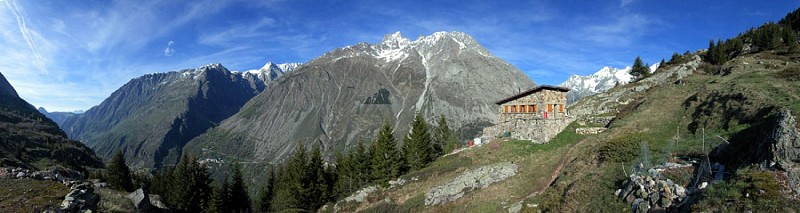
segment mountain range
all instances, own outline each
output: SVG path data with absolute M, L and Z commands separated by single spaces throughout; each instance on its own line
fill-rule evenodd
M 62 126 L 70 137 L 83 142 L 96 151 L 100 157 L 109 158 L 118 150 L 123 152 L 130 165 L 138 167 L 158 167 L 164 164 L 172 164 L 179 158 L 185 143 L 237 112 L 242 105 L 265 88 L 264 82 L 254 75 L 231 72 L 219 64 L 211 64 L 199 68 L 163 73 L 150 74 L 133 79 L 114 92 L 99 105 L 91 108 L 82 114 L 68 118 Z
M 225 120 L 217 127 L 189 142 L 186 148 L 207 158 L 228 158 L 233 155 L 243 161 L 277 162 L 287 156 L 298 142 L 321 145 L 326 154 L 352 147 L 356 142 L 371 140 L 376 134 L 376 130 L 385 122 L 390 122 L 398 139 L 407 132 L 415 113 L 420 113 L 431 122 L 433 118 L 443 115 L 447 117 L 452 127 L 466 134 L 474 133 L 497 120 L 495 101 L 535 85 L 523 73 L 506 62 L 493 56 L 468 34 L 457 32 L 440 32 L 412 41 L 397 33 L 385 36 L 383 42 L 376 44 L 362 43 L 333 50 L 307 63 L 269 85 L 262 93 L 252 99 L 236 114 Z
M 100 157 L 109 158 L 117 149 L 123 152 L 130 165 L 137 167 L 158 167 L 175 163 L 184 148 L 205 158 L 272 163 L 277 162 L 290 153 L 298 142 L 321 145 L 328 157 L 335 151 L 350 148 L 358 141 L 367 141 L 374 137 L 379 126 L 386 122 L 392 123 L 397 139 L 408 131 L 412 119 L 417 111 L 430 121 L 441 115 L 446 116 L 451 126 L 469 137 L 497 120 L 497 110 L 493 102 L 536 85 L 524 73 L 490 53 L 469 35 L 459 32 L 438 32 L 412 41 L 398 33 L 386 35 L 381 43 L 374 44 L 362 43 L 335 49 L 307 63 L 265 64 L 261 69 L 242 71 L 229 71 L 219 63 L 194 69 L 152 74 L 133 79 L 101 103 L 82 114 L 67 118 L 62 126 L 71 138 L 82 141 L 95 150 Z
M 619 85 L 624 85 L 630 82 L 633 78 L 629 73 L 631 69 L 630 66 L 623 68 L 615 68 L 607 66 L 602 68 L 593 74 L 588 76 L 572 75 L 564 82 L 560 84 L 560 86 L 572 89 L 567 94 L 567 101 L 569 105 L 584 97 L 607 91 L 612 88 Z M 649 67 L 651 73 L 655 73 L 659 65 L 657 62 Z

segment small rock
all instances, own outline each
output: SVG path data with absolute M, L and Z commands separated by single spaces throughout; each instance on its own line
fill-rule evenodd
M 511 213 L 516 213 L 520 212 L 520 211 L 522 207 L 522 201 L 516 203 L 511 205 L 508 209 L 508 212 Z
M 16 176 L 17 179 L 21 179 L 26 177 L 24 176 L 26 176 L 24 172 L 18 172 L 18 174 Z
M 702 182 L 698 188 L 701 189 L 703 189 L 707 187 L 708 185 L 708 183 L 706 182 Z

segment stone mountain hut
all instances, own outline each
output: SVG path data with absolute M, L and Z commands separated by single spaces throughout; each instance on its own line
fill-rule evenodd
M 566 94 L 570 89 L 562 87 L 547 85 L 542 85 L 498 101 L 496 103 L 499 107 L 499 117 L 498 122 L 495 126 L 484 129 L 484 136 L 492 137 L 501 136 L 509 136 L 515 139 L 529 140 L 539 143 L 544 143 L 550 140 L 568 125 L 571 120 L 566 108 Z

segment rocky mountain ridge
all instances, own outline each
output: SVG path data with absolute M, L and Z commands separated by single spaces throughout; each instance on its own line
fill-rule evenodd
M 94 149 L 100 156 L 109 157 L 118 150 L 123 151 L 130 165 L 137 167 L 150 167 L 174 163 L 180 155 L 184 144 L 191 139 L 238 111 L 244 103 L 264 89 L 265 84 L 254 75 L 230 72 L 220 64 L 211 64 L 199 68 L 163 73 L 149 74 L 133 79 L 121 87 L 99 105 L 91 108 L 81 115 L 68 118 L 62 126 L 70 137 L 82 141 Z
M 506 62 L 493 56 L 469 35 L 459 32 L 438 32 L 412 41 L 397 33 L 385 36 L 383 42 L 375 44 L 362 43 L 333 50 L 307 63 L 267 86 L 264 92 L 253 98 L 236 114 L 225 120 L 217 127 L 187 144 L 187 149 L 200 153 L 206 158 L 230 158 L 234 156 L 240 160 L 263 162 L 278 162 L 292 151 L 295 143 L 320 144 L 328 156 L 335 150 L 347 149 L 358 141 L 370 140 L 383 122 L 389 122 L 394 126 L 397 139 L 407 131 L 415 112 L 420 112 L 430 121 L 442 114 L 447 116 L 452 127 L 469 136 L 497 120 L 497 108 L 493 102 L 535 85 L 526 75 Z
M 41 169 L 57 165 L 75 169 L 81 169 L 85 167 L 100 167 L 102 164 L 93 151 L 80 142 L 68 140 L 66 134 L 52 121 L 39 112 L 31 105 L 17 95 L 16 91 L 0 72 L 0 167 L 19 167 L 33 169 Z

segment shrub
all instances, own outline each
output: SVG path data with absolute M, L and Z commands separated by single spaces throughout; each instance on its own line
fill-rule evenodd
M 641 151 L 641 143 L 644 139 L 644 135 L 640 133 L 632 133 L 634 134 L 629 134 L 613 139 L 609 141 L 604 145 L 600 147 L 599 151 L 599 157 L 601 161 L 620 162 L 628 162 L 633 160 L 638 157 Z

